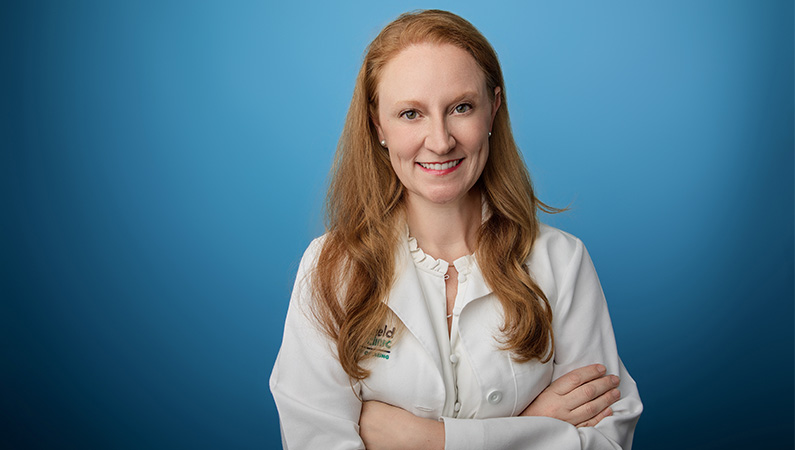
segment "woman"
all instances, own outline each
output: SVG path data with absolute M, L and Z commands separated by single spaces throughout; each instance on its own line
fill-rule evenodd
M 356 83 L 353 98 L 335 160 L 328 198 L 328 232 L 310 245 L 301 262 L 286 321 L 284 339 L 271 378 L 271 389 L 279 410 L 284 448 L 388 448 L 507 449 L 630 448 L 634 427 L 642 409 L 635 384 L 618 358 L 607 308 L 591 261 L 579 239 L 537 222 L 536 209 L 551 210 L 536 199 L 510 129 L 503 79 L 495 52 L 481 34 L 464 19 L 442 10 L 404 14 L 385 28 L 370 45 Z

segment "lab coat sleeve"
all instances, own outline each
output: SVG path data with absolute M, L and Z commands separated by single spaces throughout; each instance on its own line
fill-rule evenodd
M 604 419 L 594 427 L 577 428 L 560 420 L 544 417 L 518 417 L 483 419 L 457 419 L 445 418 L 445 449 L 463 450 L 488 448 L 495 450 L 575 450 L 630 449 L 635 426 L 642 411 L 642 406 L 636 385 L 619 358 L 606 302 L 592 262 L 583 244 L 578 239 L 568 236 L 573 248 L 572 255 L 556 280 L 558 294 L 553 313 L 553 327 L 555 335 L 555 347 L 553 379 L 557 379 L 574 369 L 595 363 L 605 364 L 608 373 L 619 375 L 621 397 L 612 407 L 614 414 Z
M 359 434 L 358 422 L 361 411 L 361 403 L 354 390 L 358 388 L 358 382 L 352 386 L 336 357 L 336 350 L 327 336 L 319 330 L 309 310 L 310 291 L 308 275 L 313 267 L 321 245 L 319 240 L 315 240 L 306 251 L 299 267 L 286 318 L 283 340 L 270 379 L 270 388 L 279 413 L 284 449 L 365 449 Z

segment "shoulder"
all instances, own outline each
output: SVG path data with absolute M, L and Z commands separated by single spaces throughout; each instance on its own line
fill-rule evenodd
M 532 252 L 527 262 L 528 265 L 533 265 L 545 262 L 555 267 L 567 266 L 572 260 L 582 256 L 585 250 L 584 245 L 580 239 L 569 233 L 539 222 L 539 229 L 534 244 Z
M 542 224 L 539 231 L 530 256 L 526 264 L 529 272 L 544 292 L 556 312 L 560 312 L 561 298 L 568 298 L 577 286 L 584 292 L 594 286 L 598 286 L 598 279 L 587 251 L 584 245 L 580 239 L 567 232 Z
M 318 259 L 328 235 L 328 232 L 322 235 L 313 239 L 309 244 L 304 252 L 300 262 L 299 273 L 306 272 L 316 266 Z
M 312 278 L 317 267 L 319 258 L 326 238 L 325 234 L 312 240 L 304 251 L 297 270 L 291 303 L 300 300 L 300 303 L 305 303 L 311 298 L 312 286 Z

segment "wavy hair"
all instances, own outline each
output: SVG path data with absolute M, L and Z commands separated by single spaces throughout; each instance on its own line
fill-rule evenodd
M 385 321 L 389 312 L 386 301 L 395 276 L 395 256 L 404 230 L 405 190 L 392 168 L 388 154 L 380 145 L 373 120 L 377 113 L 377 89 L 382 69 L 388 61 L 408 46 L 421 43 L 452 44 L 470 53 L 484 73 L 488 91 L 493 97 L 496 87 L 501 87 L 502 103 L 493 122 L 489 157 L 476 185 L 482 192 L 491 213 L 478 230 L 476 256 L 486 281 L 502 304 L 504 319 L 499 340 L 504 350 L 511 351 L 517 361 L 550 360 L 554 344 L 551 307 L 546 297 L 529 273 L 525 263 L 531 253 L 538 230 L 537 210 L 559 212 L 535 198 L 530 177 L 512 135 L 502 73 L 496 53 L 482 34 L 465 19 L 446 11 L 426 10 L 403 14 L 384 28 L 368 47 L 355 84 L 353 95 L 332 168 L 326 206 L 328 231 L 324 240 L 312 278 L 312 287 L 315 297 L 312 310 L 321 328 L 336 344 L 338 358 L 344 370 L 352 379 L 361 380 L 370 374 L 362 364 L 367 356 L 362 350 L 363 345 Z

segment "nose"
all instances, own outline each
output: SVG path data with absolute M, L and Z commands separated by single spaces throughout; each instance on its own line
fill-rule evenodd
M 437 119 L 429 121 L 429 128 L 425 140 L 425 147 L 429 150 L 440 155 L 448 153 L 455 145 L 455 140 L 449 130 L 447 122 L 444 118 L 437 118 Z

